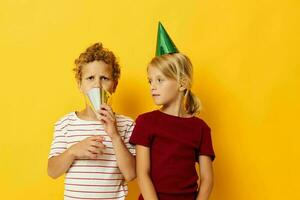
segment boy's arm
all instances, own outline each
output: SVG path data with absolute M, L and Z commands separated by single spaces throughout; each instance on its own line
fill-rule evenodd
M 72 146 L 59 155 L 58 156 L 54 156 L 48 159 L 48 175 L 53 178 L 57 178 L 65 173 L 70 167 L 75 159 L 96 159 L 98 154 L 102 154 L 102 150 L 106 147 L 102 144 L 102 138 L 99 136 L 91 136 Z
M 201 155 L 199 156 L 200 172 L 200 182 L 199 191 L 197 196 L 197 200 L 208 200 L 212 190 L 213 186 L 213 174 L 212 161 L 210 157 L 209 156 Z
M 104 125 L 105 131 L 111 139 L 112 143 L 115 153 L 118 166 L 125 179 L 126 183 L 132 180 L 136 177 L 135 160 L 134 156 L 130 153 L 123 141 L 117 129 L 116 119 L 111 107 L 105 104 L 102 104 L 97 114 L 97 118 L 101 121 L 102 121 Z
M 116 156 L 117 163 L 120 170 L 124 177 L 126 182 L 128 182 L 136 178 L 135 160 L 134 156 L 130 153 L 123 141 L 121 137 L 118 133 L 114 134 L 113 134 L 111 138 L 113 146 Z
M 144 199 L 147 200 L 158 200 L 158 199 L 154 186 L 150 177 L 150 148 L 139 145 L 136 145 L 137 174 L 138 186 L 139 184 L 140 189 Z
M 70 148 L 63 152 L 63 153 L 57 156 L 54 156 L 48 159 L 48 168 L 47 170 L 50 177 L 55 179 L 59 177 L 63 174 L 69 169 L 72 164 L 74 160 L 74 156 L 70 151 Z

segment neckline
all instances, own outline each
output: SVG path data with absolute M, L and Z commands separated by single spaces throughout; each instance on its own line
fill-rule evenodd
M 74 111 L 73 114 L 76 119 L 81 121 L 88 122 L 93 122 L 101 124 L 101 122 L 97 120 L 86 120 L 79 117 L 78 116 L 76 112 L 78 111 Z
M 182 117 L 168 114 L 158 109 L 159 110 L 156 110 L 158 113 L 169 118 L 174 119 L 181 120 L 185 120 L 194 119 L 195 117 L 196 116 L 186 117 Z

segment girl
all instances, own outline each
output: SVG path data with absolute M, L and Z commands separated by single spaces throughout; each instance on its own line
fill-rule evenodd
M 122 115 L 114 114 L 110 106 L 102 104 L 100 109 L 95 113 L 87 103 L 86 107 L 81 111 L 69 113 L 56 122 L 55 127 L 54 138 L 51 147 L 48 163 L 48 173 L 50 177 L 56 178 L 66 173 L 64 199 L 113 199 L 124 200 L 127 193 L 127 182 L 135 178 L 135 150 L 133 146 L 129 144 L 129 139 L 131 135 L 134 123 L 130 118 Z M 104 48 L 101 43 L 96 43 L 83 52 L 75 62 L 76 66 L 74 70 L 79 89 L 85 95 L 91 88 L 102 88 L 111 93 L 115 92 L 120 74 L 120 68 L 115 56 L 112 52 Z
M 192 200 L 196 199 L 201 200 L 208 200 L 213 184 L 213 177 L 212 162 L 215 157 L 210 134 L 210 129 L 206 123 L 195 115 L 199 112 L 200 104 L 196 96 L 191 92 L 192 80 L 192 65 L 188 57 L 180 53 L 168 53 L 163 55 L 153 58 L 147 68 L 149 82 L 154 103 L 161 106 L 160 110 L 155 110 L 138 116 L 136 123 L 130 142 L 136 145 L 137 178 L 141 193 L 139 200 Z M 200 186 L 197 185 L 198 177 L 195 167 L 197 161 L 200 165 Z

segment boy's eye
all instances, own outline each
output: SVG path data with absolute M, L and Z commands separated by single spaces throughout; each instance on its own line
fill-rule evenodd
M 91 76 L 86 79 L 90 80 L 93 80 L 94 78 L 95 77 Z
M 109 78 L 105 77 L 100 77 L 101 80 L 109 80 Z

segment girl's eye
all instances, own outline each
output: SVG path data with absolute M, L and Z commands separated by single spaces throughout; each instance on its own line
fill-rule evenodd
M 163 79 L 159 79 L 161 78 L 157 79 L 157 82 L 160 83 L 164 80 Z
M 148 80 L 148 82 L 150 85 L 152 81 L 150 80 Z

